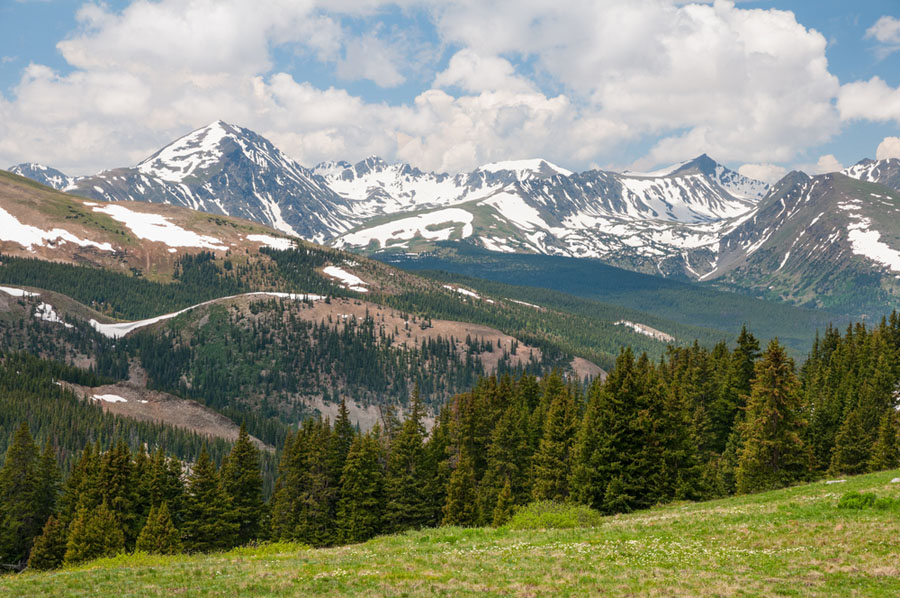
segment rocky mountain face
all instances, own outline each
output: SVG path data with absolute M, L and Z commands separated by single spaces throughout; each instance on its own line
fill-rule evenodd
M 690 280 L 710 281 L 792 301 L 824 303 L 813 297 L 832 296 L 824 304 L 840 303 L 859 293 L 840 290 L 847 284 L 875 284 L 879 296 L 892 293 L 893 277 L 893 212 L 882 210 L 900 188 L 900 160 L 864 160 L 840 173 L 815 177 L 793 172 L 771 188 L 720 165 L 706 155 L 650 173 L 591 170 L 576 174 L 542 159 L 497 162 L 460 174 L 426 172 L 406 164 L 389 164 L 374 156 L 357 163 L 324 162 L 309 170 L 288 157 L 267 140 L 249 130 L 219 121 L 186 135 L 135 166 L 75 179 L 43 166 L 23 164 L 12 170 L 56 188 L 103 201 L 130 200 L 179 205 L 215 214 L 225 214 L 257 221 L 288 234 L 346 249 L 368 252 L 420 252 L 433 250 L 438 242 L 461 241 L 493 251 L 589 257 L 632 270 Z M 852 282 L 846 284 L 848 268 L 853 269 Z

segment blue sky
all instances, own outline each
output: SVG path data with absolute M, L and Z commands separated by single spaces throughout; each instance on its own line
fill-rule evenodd
M 663 0 L 482 1 L 276 0 L 110 0 L 100 5 L 77 0 L 0 0 L 0 164 L 37 160 L 77 175 L 134 163 L 180 135 L 219 118 L 257 130 L 306 166 L 328 159 L 357 160 L 372 154 L 434 170 L 461 171 L 489 161 L 542 156 L 568 168 L 650 168 L 706 153 L 747 174 L 772 179 L 793 168 L 822 173 L 868 157 L 900 157 L 900 6 L 896 0 L 747 1 L 694 4 Z

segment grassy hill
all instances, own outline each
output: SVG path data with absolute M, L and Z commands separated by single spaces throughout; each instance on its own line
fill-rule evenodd
M 900 470 L 856 477 L 839 484 L 820 482 L 767 493 L 701 503 L 680 503 L 636 513 L 598 519 L 595 526 L 566 529 L 482 529 L 440 528 L 376 538 L 364 544 L 315 550 L 293 545 L 270 545 L 210 555 L 163 557 L 134 555 L 96 561 L 79 568 L 50 573 L 30 573 L 0 578 L 0 596 L 166 596 L 185 593 L 194 596 L 380 596 L 384 595 L 575 596 L 897 596 L 900 592 L 900 565 L 896 557 L 900 532 L 899 508 L 838 509 L 841 496 L 854 490 L 900 501 L 900 483 L 891 483 Z

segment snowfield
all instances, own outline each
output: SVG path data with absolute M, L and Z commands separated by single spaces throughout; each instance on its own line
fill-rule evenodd
M 105 402 L 114 403 L 123 402 L 127 402 L 127 399 L 115 394 L 101 394 L 99 395 L 92 395 L 93 399 Z
M 253 234 L 246 237 L 248 240 L 260 243 L 265 246 L 278 250 L 288 250 L 294 246 L 294 242 L 290 239 L 284 238 L 273 237 L 269 235 L 259 234 Z
M 111 252 L 115 250 L 109 242 L 100 243 L 79 238 L 68 231 L 59 228 L 46 231 L 31 225 L 23 224 L 14 216 L 0 207 L 0 241 L 12 241 L 32 251 L 34 246 L 46 246 L 50 244 L 70 242 L 83 247 L 92 246 L 104 251 Z
M 169 221 L 167 217 L 161 215 L 138 212 L 133 211 L 120 205 L 110 204 L 102 207 L 94 207 L 93 211 L 106 214 L 127 226 L 138 237 L 150 241 L 163 243 L 170 247 L 196 247 L 224 251 L 228 249 L 220 240 L 212 236 L 200 235 L 192 231 L 187 230 Z
M 396 241 L 408 241 L 418 236 L 428 240 L 448 240 L 454 231 L 459 229 L 458 224 L 463 224 L 461 235 L 465 239 L 473 234 L 473 214 L 461 208 L 448 208 L 437 211 L 401 219 L 348 234 L 340 237 L 335 245 L 339 247 L 348 246 L 356 246 L 367 247 L 373 240 L 378 242 L 381 247 L 386 247 L 389 240 Z
M 327 266 L 322 271 L 328 276 L 339 280 L 344 287 L 357 292 L 368 292 L 368 289 L 363 285 L 368 285 L 368 283 L 357 276 L 337 266 Z

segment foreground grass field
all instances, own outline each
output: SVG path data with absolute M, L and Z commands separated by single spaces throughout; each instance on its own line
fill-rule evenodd
M 900 509 L 867 508 L 855 510 L 837 508 L 840 497 L 849 491 L 872 492 L 883 498 L 900 499 L 900 483 L 891 483 L 900 471 L 849 478 L 845 483 L 817 483 L 769 493 L 696 504 L 677 504 L 633 514 L 604 518 L 593 528 L 534 530 L 442 528 L 377 538 L 362 545 L 314 550 L 288 545 L 273 545 L 212 555 L 161 557 L 134 555 L 96 561 L 80 568 L 48 573 L 28 573 L 0 578 L 1 596 L 294 596 L 423 596 L 427 595 L 552 596 L 900 596 Z

